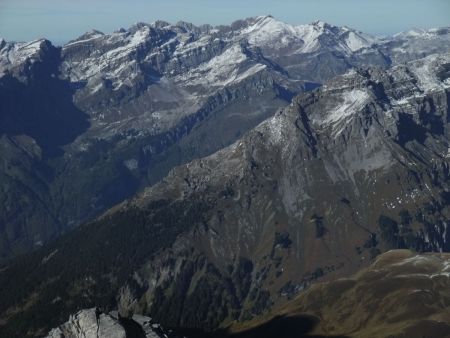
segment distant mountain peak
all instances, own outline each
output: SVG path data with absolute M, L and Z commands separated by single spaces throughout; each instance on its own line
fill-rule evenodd
M 419 28 L 415 28 L 395 34 L 394 37 L 414 37 L 421 36 L 427 32 L 426 30 Z
M 164 28 L 172 25 L 168 22 L 163 20 L 157 20 L 155 21 L 150 25 L 152 25 L 157 28 Z
M 16 43 L 18 42 L 7 42 L 4 40 L 0 40 L 0 75 L 8 68 L 12 67 L 19 66 L 28 60 L 38 58 L 41 51 L 52 46 L 51 42 L 48 39 L 41 38 L 28 42 Z
M 311 24 L 317 27 L 323 28 L 330 27 L 331 27 L 331 25 L 321 20 L 317 20 L 311 23 Z
M 263 16 L 258 16 L 253 18 L 253 20 L 261 22 L 264 21 L 280 21 L 276 19 L 275 20 L 274 16 L 270 15 L 261 15 Z
M 85 33 L 84 35 L 88 36 L 99 35 L 105 35 L 104 33 L 100 31 L 95 29 L 91 29 L 91 30 Z

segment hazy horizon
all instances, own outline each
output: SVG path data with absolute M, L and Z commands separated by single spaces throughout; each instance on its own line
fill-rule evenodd
M 157 20 L 164 20 L 170 22 L 185 21 L 197 24 L 227 25 L 238 19 L 271 14 L 278 20 L 293 24 L 305 24 L 318 20 L 341 26 L 345 25 L 373 35 L 389 35 L 415 28 L 428 29 L 438 27 L 450 26 L 450 2 L 445 0 L 398 0 L 394 2 L 390 0 L 371 1 L 351 0 L 286 0 L 277 2 L 266 0 L 230 0 L 226 1 L 204 0 L 189 1 L 175 0 L 163 2 L 151 0 L 136 0 L 132 1 L 114 0 L 98 0 L 94 1 L 80 0 L 76 2 L 68 0 L 41 0 L 38 7 L 34 0 L 3 0 L 0 4 L 0 37 L 16 41 L 25 41 L 45 37 L 57 44 L 62 44 L 92 29 L 97 29 L 106 33 L 114 31 L 122 27 L 126 28 L 137 22 L 153 22 Z

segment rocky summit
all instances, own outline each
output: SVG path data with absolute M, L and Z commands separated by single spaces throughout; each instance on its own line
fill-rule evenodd
M 384 68 L 431 54 L 449 52 L 450 36 L 448 29 L 404 32 L 388 38 L 377 38 L 347 27 L 338 27 L 319 21 L 306 25 L 293 26 L 279 21 L 269 15 L 236 21 L 229 26 L 197 26 L 184 22 L 174 24 L 158 21 L 151 24 L 140 23 L 108 34 L 92 30 L 58 48 L 45 39 L 28 42 L 10 42 L 0 39 L 0 147 L 2 155 L 0 159 L 0 261 L 5 262 L 10 258 L 37 248 L 81 224 L 93 219 L 106 210 L 161 180 L 175 166 L 209 155 L 235 142 L 244 134 L 290 102 L 296 94 L 313 89 L 333 77 L 355 67 L 376 65 Z
M 450 239 L 447 224 L 450 203 L 449 192 L 449 129 L 450 53 L 441 53 L 387 68 L 375 67 L 353 69 L 324 83 L 321 87 L 295 96 L 290 104 L 246 133 L 234 143 L 208 156 L 174 168 L 162 181 L 145 189 L 135 197 L 117 205 L 92 222 L 86 223 L 29 255 L 21 257 L 5 265 L 0 272 L 0 312 L 1 334 L 6 337 L 19 333 L 23 336 L 44 335 L 81 309 L 97 306 L 107 313 L 117 308 L 120 318 L 132 319 L 135 314 L 149 316 L 168 329 L 198 329 L 209 332 L 252 320 L 300 295 L 313 316 L 321 315 L 308 297 L 311 285 L 348 276 L 369 266 L 379 255 L 392 249 L 443 252 L 450 251 Z M 321 329 L 333 334 L 346 334 L 364 329 L 334 316 L 332 308 Z M 440 307 L 436 305 L 423 317 L 425 321 L 436 321 Z M 443 272 L 435 288 L 445 287 L 446 263 L 439 263 Z M 332 297 L 331 307 L 340 308 L 341 301 Z M 430 330 L 447 330 L 446 326 L 432 324 Z M 353 281 L 346 290 L 353 296 Z M 388 329 L 395 334 L 406 327 Z M 403 323 L 403 314 L 399 314 L 398 323 Z M 414 332 L 414 326 L 408 326 L 407 332 Z M 365 335 L 370 336 L 371 325 Z

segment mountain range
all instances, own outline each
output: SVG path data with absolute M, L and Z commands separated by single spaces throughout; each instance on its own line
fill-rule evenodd
M 132 318 L 136 314 L 148 315 L 168 329 L 185 328 L 211 331 L 259 318 L 269 309 L 281 307 L 318 282 L 337 280 L 369 266 L 381 253 L 394 249 L 441 252 L 450 250 L 450 232 L 446 232 L 450 204 L 449 167 L 450 30 L 409 31 L 389 38 L 376 38 L 345 27 L 335 27 L 322 22 L 299 26 L 287 25 L 267 16 L 239 21 L 225 27 L 165 23 L 139 24 L 107 35 L 93 30 L 59 49 L 44 39 L 30 43 L 0 42 L 0 87 L 2 147 L 0 227 L 3 265 L 0 271 L 0 323 L 3 336 L 42 336 L 81 309 L 99 307 L 106 313 L 117 309 L 119 318 Z M 42 246 L 31 253 L 11 258 Z
M 0 206 L 0 257 L 2 261 L 35 248 L 86 221 L 93 219 L 107 209 L 160 180 L 175 166 L 212 153 L 234 142 L 246 132 L 290 102 L 294 95 L 314 88 L 325 81 L 354 67 L 373 65 L 386 67 L 448 49 L 450 40 L 449 30 L 412 31 L 381 39 L 344 27 L 336 27 L 320 22 L 299 26 L 288 25 L 268 16 L 238 21 L 229 26 L 196 26 L 182 22 L 172 25 L 161 21 L 150 24 L 140 24 L 109 34 L 91 31 L 61 47 L 56 47 L 46 40 L 18 43 L 0 40 L 0 100 L 2 104 L 0 129 L 2 154 Z

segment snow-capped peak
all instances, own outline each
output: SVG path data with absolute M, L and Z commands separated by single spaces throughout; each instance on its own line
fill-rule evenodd
M 404 38 L 419 37 L 424 35 L 425 33 L 426 35 L 426 30 L 418 28 L 413 28 L 413 29 L 395 34 L 393 37 L 396 38 Z
M 0 59 L 3 61 L 8 61 L 12 63 L 16 61 L 20 61 L 22 59 L 26 59 L 31 57 L 37 54 L 41 50 L 42 46 L 47 40 L 43 39 L 38 39 L 30 42 L 20 43 L 7 43 L 3 40 L 5 43 L 5 45 L 0 52 Z
M 152 22 L 150 25 L 155 28 L 163 28 L 171 26 L 172 25 L 168 22 L 162 20 L 159 20 Z
M 393 38 L 398 39 L 419 39 L 435 37 L 440 35 L 449 34 L 450 32 L 450 28 L 446 27 L 442 27 L 444 28 L 434 28 L 426 30 L 427 29 L 418 28 L 414 28 L 410 30 L 398 33 L 394 35 L 393 34 Z
M 329 24 L 325 22 L 320 20 L 317 20 L 313 22 L 310 24 L 321 29 L 324 29 L 331 26 Z
M 88 37 L 97 36 L 101 36 L 105 35 L 104 33 L 98 30 L 94 29 L 93 29 L 89 31 L 84 34 L 83 36 Z
M 11 42 L 7 42 L 4 40 L 0 40 L 0 76 L 2 76 L 7 70 L 19 65 L 26 61 L 34 62 L 35 60 L 39 58 L 39 53 L 46 44 L 50 44 L 49 40 L 42 39 L 38 39 L 30 42 L 20 43 Z
M 275 19 L 271 16 L 261 16 L 255 18 L 250 25 L 243 29 L 240 33 L 241 37 L 246 37 L 249 43 L 259 46 L 266 46 L 270 44 L 273 47 L 280 47 L 289 43 L 293 39 L 297 38 L 297 32 L 295 27 Z
M 280 48 L 295 44 L 302 45 L 296 53 L 311 53 L 319 51 L 322 46 L 332 47 L 346 53 L 352 52 L 369 47 L 378 40 L 371 36 L 349 28 L 345 27 L 340 28 L 319 20 L 305 25 L 292 25 L 277 20 L 271 16 L 261 16 L 246 20 L 249 24 L 238 33 L 242 36 L 246 38 L 250 43 L 259 47 L 272 48 Z

